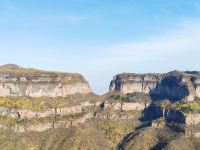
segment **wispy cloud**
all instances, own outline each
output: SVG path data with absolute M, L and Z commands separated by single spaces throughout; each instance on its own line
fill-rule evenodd
M 200 65 L 198 62 L 200 54 L 200 21 L 196 20 L 190 20 L 192 21 L 187 21 L 176 24 L 174 28 L 168 29 L 163 29 L 163 31 L 166 30 L 164 34 L 155 35 L 150 38 L 143 39 L 142 41 L 135 41 L 123 43 L 119 43 L 103 48 L 98 49 L 99 57 L 92 60 L 92 59 L 88 60 L 90 65 L 93 70 L 93 74 L 88 76 L 91 80 L 92 85 L 98 89 L 105 89 L 101 91 L 101 92 L 106 90 L 109 82 L 114 75 L 118 73 L 127 72 L 165 72 L 177 69 L 180 70 L 200 70 Z M 97 80 L 93 79 L 93 75 L 94 76 L 102 80 Z
M 134 42 L 130 42 L 118 44 L 103 49 L 104 52 L 107 53 L 107 56 L 103 58 L 99 58 L 98 60 L 95 60 L 95 64 L 100 64 L 104 63 L 111 64 L 116 64 L 116 62 L 143 62 L 151 60 L 155 60 L 153 61 L 168 59 L 167 55 L 168 56 L 172 56 L 170 57 L 176 56 L 190 52 L 191 53 L 196 53 L 200 55 L 200 21 L 195 20 L 197 21 L 192 20 L 194 21 L 188 21 L 178 24 L 177 23 L 175 28 L 169 30 L 165 33 L 161 35 L 154 35 L 153 37 L 140 41 Z

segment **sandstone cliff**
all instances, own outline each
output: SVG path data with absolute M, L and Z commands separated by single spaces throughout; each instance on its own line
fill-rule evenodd
M 190 101 L 194 100 L 196 98 L 200 98 L 200 73 L 196 72 L 184 72 L 174 71 L 169 73 L 161 74 L 135 74 L 129 73 L 119 74 L 114 77 L 110 84 L 110 91 L 116 90 L 119 91 L 124 94 L 136 92 L 148 93 L 149 94 L 155 99 L 169 99 L 174 101 L 184 99 L 186 99 Z
M 136 92 L 148 93 L 153 89 L 155 88 L 157 84 L 162 78 L 162 74 L 139 74 L 129 73 L 125 73 L 123 74 L 119 74 L 114 77 L 110 84 L 110 91 L 116 90 L 120 91 L 124 94 Z
M 198 100 L 200 91 L 199 87 L 200 79 L 198 72 L 172 72 L 164 74 L 121 74 L 116 76 L 111 83 L 110 88 L 111 91 L 103 96 L 99 96 L 92 93 L 87 81 L 79 74 L 49 72 L 33 69 L 25 69 L 15 65 L 5 65 L 0 68 L 0 128 L 1 140 L 0 149 L 10 149 L 11 145 L 15 149 L 67 149 L 100 149 L 164 149 L 169 144 L 182 137 L 189 137 L 188 141 L 192 138 L 200 137 L 200 101 Z M 186 98 L 188 100 L 197 99 L 194 101 L 175 101 Z M 181 141 L 181 145 L 188 142 Z M 152 101 L 151 98 L 153 98 L 159 101 Z M 198 144 L 196 149 L 200 148 Z M 16 144 L 20 144 L 19 148 Z
M 40 97 L 44 96 L 51 97 L 57 97 L 59 96 L 64 97 L 71 94 L 81 93 L 84 94 L 92 92 L 88 83 L 84 78 L 84 77 L 79 74 L 73 73 L 69 73 L 51 72 L 38 70 L 30 68 L 26 69 L 20 67 L 16 65 L 5 65 L 0 67 L 0 96 L 21 96 Z

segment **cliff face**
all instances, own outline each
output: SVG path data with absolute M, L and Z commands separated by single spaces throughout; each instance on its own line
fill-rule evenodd
M 200 78 L 197 73 L 196 75 L 184 73 L 173 73 L 173 72 L 165 75 L 165 76 L 161 81 L 161 82 L 157 84 L 156 88 L 152 90 L 151 94 L 156 98 L 160 99 L 165 99 L 165 98 L 173 100 L 179 100 L 185 98 L 189 101 L 191 101 L 195 99 L 195 97 L 200 97 L 199 92 L 199 81 L 198 81 Z
M 124 94 L 136 92 L 148 93 L 153 89 L 155 88 L 157 84 L 162 78 L 162 74 L 140 74 L 126 73 L 124 74 L 120 74 L 115 76 L 113 80 L 111 81 L 110 86 L 110 91 L 111 91 L 115 90 L 120 91 Z
M 68 73 L 50 72 L 33 69 L 27 69 L 14 65 L 6 65 L 0 67 L 0 96 L 22 96 L 39 97 L 43 96 L 52 97 L 57 97 L 59 96 L 64 97 L 71 94 L 81 93 L 84 94 L 92 92 L 87 81 L 82 76 L 78 74 Z
M 116 75 L 110 84 L 110 91 L 111 91 L 115 90 L 120 91 L 124 94 L 136 92 L 148 93 L 149 94 L 155 99 L 164 99 L 166 98 L 172 100 L 179 100 L 185 98 L 190 101 L 194 100 L 196 98 L 194 97 L 200 98 L 200 73 L 196 72 L 183 72 L 173 71 L 175 72 L 171 72 L 164 74 L 127 74 L 127 73 Z

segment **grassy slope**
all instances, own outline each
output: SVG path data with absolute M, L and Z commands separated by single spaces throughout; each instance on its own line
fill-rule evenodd
M 187 114 L 188 113 L 200 113 L 200 102 L 199 100 L 191 101 L 180 101 L 173 103 L 171 103 L 167 100 L 162 100 L 164 101 L 159 101 L 157 104 L 157 105 L 163 107 L 161 108 L 165 108 L 177 110 L 179 111 Z
M 194 138 L 186 138 L 183 136 L 175 140 L 173 140 L 166 146 L 166 150 L 199 150 L 200 148 L 200 139 Z
M 53 129 L 38 133 L 34 132 L 31 133 L 17 134 L 7 131 L 0 130 L 1 137 L 0 138 L 0 149 L 19 150 L 25 150 L 30 149 L 37 150 L 45 150 L 49 149 L 54 150 L 95 150 L 114 150 L 121 139 L 135 127 L 134 122 L 130 121 L 114 121 L 92 120 L 80 126 L 67 129 Z
M 9 74 L 13 76 L 19 77 L 24 76 L 32 76 L 49 77 L 53 78 L 56 77 L 62 77 L 65 82 L 69 82 L 67 79 L 70 77 L 70 82 L 84 82 L 83 83 L 87 82 L 82 75 L 81 75 L 77 73 L 67 73 L 57 72 L 45 71 L 32 68 L 23 68 L 16 65 L 10 64 L 6 65 L 0 66 L 0 74 Z
M 0 149 L 4 150 L 30 150 L 28 149 L 37 150 L 95 150 L 112 150 L 117 149 L 116 147 L 118 143 L 126 134 L 132 130 L 135 126 L 133 122 L 125 121 L 118 121 L 120 122 L 110 121 L 95 120 L 87 122 L 86 124 L 80 126 L 67 129 L 53 129 L 38 133 L 36 132 L 19 134 L 15 134 L 11 132 L 4 130 L 0 130 Z M 167 150 L 198 150 L 200 146 L 200 142 L 199 139 L 191 138 L 193 139 L 188 138 L 188 139 L 169 130 L 165 129 L 159 129 L 145 128 L 140 131 L 134 138 L 129 141 L 125 148 L 127 150 L 134 150 L 132 149 L 141 150 L 147 150 L 159 148 L 159 144 L 165 143 L 164 147 Z
M 78 105 L 80 105 L 81 102 L 85 102 L 88 101 L 92 103 L 94 103 L 101 100 L 101 97 L 92 93 L 88 93 L 90 94 L 77 94 L 71 95 L 64 97 L 55 97 L 57 98 L 45 97 L 36 98 L 26 97 L 0 97 L 0 106 L 11 108 L 29 109 L 32 110 L 45 110 L 51 108 L 60 108 L 73 106 Z

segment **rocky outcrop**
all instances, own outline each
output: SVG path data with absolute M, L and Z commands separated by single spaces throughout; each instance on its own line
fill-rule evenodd
M 123 115 L 119 114 L 121 115 L 117 114 L 103 114 L 97 113 L 99 114 L 96 114 L 95 118 L 98 119 L 110 120 L 114 121 L 123 120 L 135 120 L 133 119 L 137 118 L 135 114 L 128 114 L 128 113 Z
M 200 73 L 196 72 L 184 72 L 174 71 L 164 74 L 129 74 L 127 73 L 116 75 L 110 84 L 110 91 L 114 91 L 115 90 L 119 91 L 124 94 L 136 92 L 149 93 L 153 99 L 168 99 L 174 101 L 180 100 L 183 99 L 188 99 L 186 100 L 191 101 L 196 98 L 200 98 Z
M 64 128 L 74 127 L 84 123 L 85 122 L 89 119 L 93 117 L 94 116 L 90 113 L 88 113 L 81 117 L 76 119 L 77 120 L 66 120 L 62 121 L 48 122 L 41 122 L 41 123 L 26 125 L 28 124 L 15 124 L 10 126 L 8 125 L 4 122 L 0 122 L 0 128 L 4 129 L 8 129 L 12 130 L 12 131 L 17 133 L 32 132 L 41 132 L 49 129 Z
M 81 124 L 86 122 L 89 118 L 99 119 L 103 119 L 115 121 L 122 120 L 133 120 L 139 116 L 141 111 L 144 110 L 147 105 L 138 103 L 124 103 L 122 104 L 118 102 L 110 102 L 112 103 L 99 101 L 93 102 L 85 101 L 77 105 L 72 106 L 68 107 L 58 108 L 54 108 L 43 110 L 32 110 L 28 109 L 10 108 L 4 106 L 0 107 L 0 129 L 8 129 L 18 133 L 29 132 L 39 132 L 55 128 L 67 128 L 77 126 Z M 104 104 L 104 108 L 102 110 L 102 104 Z
M 84 94 L 92 92 L 88 83 L 81 75 L 73 73 L 68 73 L 50 72 L 33 69 L 27 69 L 14 65 L 5 65 L 0 67 L 0 96 L 19 96 L 40 97 L 44 96 L 51 97 L 57 97 L 59 96 L 64 97 L 68 95 L 73 94 L 79 93 Z
M 43 117 L 58 115 L 64 116 L 65 115 L 79 113 L 82 111 L 82 107 L 80 106 L 71 106 L 73 107 L 59 108 L 55 108 L 44 110 L 39 111 L 35 111 L 27 109 L 18 109 L 12 108 L 0 107 L 0 116 L 7 116 L 11 118 L 17 119 L 18 118 L 23 119 L 27 118 L 25 119 L 30 119 L 36 117 L 40 118 Z
M 107 101 L 105 102 L 104 102 L 100 105 L 102 109 L 111 109 L 116 110 L 131 111 L 141 111 L 148 107 L 150 104 L 151 103 L 143 104 L 145 103 L 130 102 L 111 102 Z
M 191 114 L 187 114 L 186 117 L 186 124 L 189 125 L 196 125 L 200 123 L 200 113 L 195 113 Z
M 44 110 L 34 110 L 28 109 L 10 108 L 3 106 L 0 107 L 0 128 L 5 129 L 9 129 L 13 131 L 18 133 L 35 131 L 39 132 L 54 128 L 68 128 L 73 126 L 77 126 L 83 123 L 94 116 L 92 110 L 96 110 L 95 109 L 100 107 L 101 102 L 100 101 L 94 102 L 84 101 L 77 105 L 67 107 L 57 108 L 57 107 Z
M 186 116 L 181 112 L 176 110 L 170 109 L 165 109 L 161 112 L 165 113 L 163 114 L 164 116 L 162 117 L 164 117 L 166 121 L 171 122 L 173 122 L 185 124 L 186 122 L 186 120 L 187 116 Z
M 39 111 L 28 109 L 10 108 L 2 106 L 0 108 L 0 116 L 4 116 L 15 119 L 24 119 L 41 118 L 51 116 L 60 115 L 58 116 L 63 116 L 73 114 L 81 113 L 84 108 L 89 107 L 99 107 L 99 102 L 93 103 L 91 103 L 87 101 L 85 102 L 83 102 L 78 105 L 73 106 L 69 107 L 56 108 L 51 108 L 44 110 L 37 110 Z
M 134 103 L 128 102 L 130 103 L 123 103 L 122 108 L 122 110 L 128 111 L 135 110 L 140 110 L 140 111 L 144 110 L 147 106 L 148 105 L 150 104 L 145 105 L 140 103 Z
M 114 91 L 115 90 L 120 91 L 124 94 L 136 92 L 148 93 L 147 94 L 151 91 L 156 87 L 157 83 L 159 83 L 162 78 L 162 74 L 139 74 L 127 73 L 123 73 L 125 74 L 120 74 L 115 76 L 111 82 L 110 85 L 110 91 Z
M 175 101 L 177 100 L 186 99 L 189 101 L 191 101 L 195 99 L 196 97 L 199 98 L 200 98 L 199 87 L 200 89 L 199 79 L 200 81 L 200 74 L 192 74 L 180 72 L 172 72 L 167 74 L 166 74 L 159 84 L 157 84 L 156 88 L 151 91 L 151 95 L 156 99 L 167 99 Z
M 188 125 L 186 126 L 196 125 L 200 123 L 200 113 L 194 112 L 193 114 L 192 112 L 188 113 L 183 113 L 182 111 L 170 108 L 163 108 L 159 106 L 157 106 L 155 105 L 154 107 L 156 111 L 158 117 L 162 117 L 163 118 L 168 122 L 174 122 L 184 124 Z

